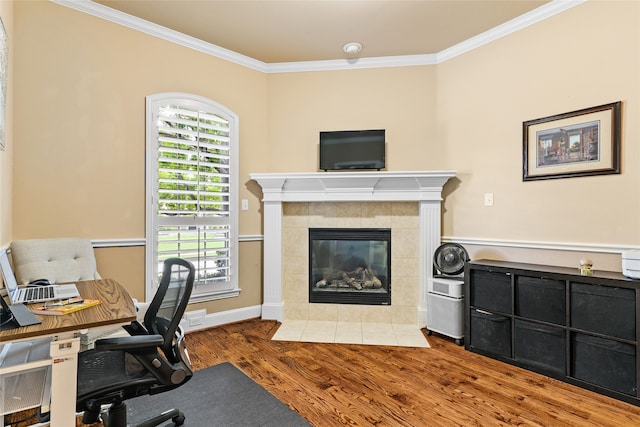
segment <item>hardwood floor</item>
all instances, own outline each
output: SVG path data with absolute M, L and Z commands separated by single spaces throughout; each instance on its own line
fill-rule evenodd
M 640 426 L 640 407 L 632 405 L 466 351 L 447 338 L 432 335 L 428 337 L 430 349 L 375 346 L 269 341 L 279 326 L 277 322 L 256 319 L 190 333 L 187 343 L 194 367 L 198 369 L 226 361 L 232 363 L 315 426 L 594 426 Z
M 466 351 L 447 338 L 434 335 L 427 337 L 432 348 L 418 348 L 269 341 L 279 326 L 278 322 L 255 319 L 191 333 L 186 337 L 189 353 L 196 370 L 227 361 L 232 363 L 316 427 L 335 426 L 515 426 L 640 426 L 640 407 L 632 405 Z

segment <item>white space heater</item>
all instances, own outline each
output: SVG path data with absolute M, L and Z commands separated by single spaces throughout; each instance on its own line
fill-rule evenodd
M 436 332 L 455 339 L 456 345 L 462 345 L 464 341 L 464 279 L 463 274 L 465 262 L 469 259 L 466 251 L 461 245 L 454 243 L 446 243 L 437 248 L 434 255 L 434 277 L 428 283 L 427 306 L 427 335 Z

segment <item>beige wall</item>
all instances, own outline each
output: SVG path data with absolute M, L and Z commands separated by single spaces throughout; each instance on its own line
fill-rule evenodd
M 306 172 L 318 170 L 318 156 L 319 130 L 386 129 L 387 149 L 387 170 L 401 171 L 442 169 L 443 151 L 436 137 L 435 127 L 436 112 L 435 107 L 436 93 L 435 66 L 417 66 L 412 67 L 278 74 L 269 77 L 269 172 Z
M 262 302 L 262 242 L 241 242 L 239 249 L 239 277 L 241 292 L 240 297 L 190 305 L 189 310 L 204 309 L 211 313 L 256 305 Z M 144 301 L 144 289 L 143 285 L 145 277 L 144 271 L 145 253 L 144 247 L 124 247 L 122 248 L 96 248 L 95 253 L 99 271 L 102 276 L 115 279 L 127 289 L 133 298 Z
M 259 198 L 246 188 L 249 172 L 261 169 L 267 154 L 266 76 L 261 73 L 206 55 L 46 1 L 15 2 L 16 22 L 16 92 L 20 94 L 15 103 L 16 131 L 14 180 L 13 239 L 65 236 L 80 236 L 92 239 L 142 239 L 145 235 L 145 121 L 145 96 L 161 92 L 189 92 L 210 98 L 234 111 L 240 118 L 240 198 L 249 199 L 250 210 L 240 214 L 240 233 L 260 234 Z M 99 271 L 103 276 L 117 277 L 135 297 L 141 298 L 144 291 L 144 249 L 140 247 L 116 247 L 97 250 Z M 254 247 L 260 243 L 241 243 L 241 267 L 251 270 L 240 275 L 241 297 L 208 304 L 211 309 L 229 309 L 260 304 L 259 254 Z
M 459 180 L 445 201 L 444 228 L 443 235 L 461 238 L 496 239 L 530 242 L 574 243 L 619 246 L 638 246 L 640 242 L 640 171 L 637 164 L 640 153 L 640 130 L 637 118 L 640 114 L 640 2 L 594 2 L 586 3 L 438 66 L 438 140 L 446 149 L 446 166 L 457 171 Z M 522 122 L 529 120 L 613 102 L 623 101 L 622 128 L 622 173 L 617 175 L 522 182 Z M 483 193 L 494 193 L 494 207 L 483 207 Z M 597 266 L 605 262 L 606 255 L 592 254 Z M 555 255 L 547 253 L 548 263 L 559 262 Z M 521 260 L 526 260 L 530 254 L 526 251 Z M 620 270 L 619 255 L 615 267 Z M 577 265 L 577 257 L 569 265 Z
M 581 5 L 470 52 L 435 66 L 272 75 L 268 80 L 270 172 L 316 171 L 318 131 L 357 128 L 387 128 L 388 170 L 415 170 L 454 169 L 458 175 L 445 186 L 443 237 L 467 241 L 473 259 L 486 257 L 573 266 L 583 257 L 592 258 L 598 268 L 620 270 L 619 249 L 640 246 L 640 172 L 636 160 L 640 154 L 638 115 L 640 96 L 640 2 L 589 2 Z M 622 174 L 616 175 L 522 182 L 522 125 L 524 121 L 617 101 L 623 101 Z M 484 193 L 494 193 L 494 207 L 483 207 Z M 565 244 L 588 248 L 575 250 L 560 248 Z
M 12 214 L 12 206 L 13 184 L 12 174 L 13 170 L 13 150 L 14 146 L 13 137 L 13 104 L 14 92 L 13 88 L 14 64 L 14 50 L 13 45 L 14 35 L 13 2 L 2 1 L 0 4 L 0 15 L 7 37 L 8 59 L 7 78 L 7 89 L 5 125 L 5 150 L 0 152 L 0 247 L 4 247 L 8 245 L 12 239 L 12 227 L 13 223 Z
M 240 199 L 248 198 L 250 210 L 241 212 L 240 233 L 244 235 L 262 234 L 259 187 L 248 180 L 248 173 L 317 171 L 318 130 L 387 128 L 389 171 L 455 169 L 459 176 L 445 188 L 443 235 L 450 238 L 634 246 L 640 243 L 639 120 L 640 2 L 588 2 L 480 48 L 438 65 L 361 70 L 263 74 L 49 2 L 14 2 L 14 89 L 13 175 L 6 176 L 7 152 L 0 153 L 1 244 L 12 239 L 76 235 L 96 239 L 140 239 L 144 237 L 144 96 L 164 91 L 184 91 L 206 96 L 230 108 L 240 116 Z M 522 121 L 623 100 L 622 175 L 522 182 Z M 241 297 L 195 306 L 217 312 L 261 303 L 261 242 L 240 244 Z M 143 293 L 143 247 L 115 248 L 96 250 L 101 274 L 116 277 L 139 299 Z M 502 258 L 527 258 L 531 250 L 497 250 L 481 244 L 473 248 L 473 254 L 496 254 Z M 535 250 L 535 262 L 558 259 L 553 252 Z M 484 192 L 494 192 L 495 206 L 486 209 L 482 204 Z M 2 1 L 0 11 L 4 19 L 7 5 Z M 601 255 L 613 266 L 612 255 Z M 600 254 L 593 254 L 598 267 Z

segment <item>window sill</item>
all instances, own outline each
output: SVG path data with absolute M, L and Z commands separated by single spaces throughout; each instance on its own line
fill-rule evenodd
M 240 289 L 230 289 L 232 290 L 215 291 L 203 293 L 191 296 L 189 303 L 198 303 L 229 298 L 237 297 L 240 293 Z

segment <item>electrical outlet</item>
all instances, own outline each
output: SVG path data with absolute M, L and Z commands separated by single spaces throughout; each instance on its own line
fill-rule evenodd
M 494 198 L 493 193 L 485 193 L 484 196 L 484 206 L 488 206 L 487 207 L 493 206 L 494 202 Z
M 187 321 L 189 327 L 198 326 L 203 324 L 206 314 L 206 310 L 196 310 L 194 311 L 186 312 L 184 316 L 184 317 Z

